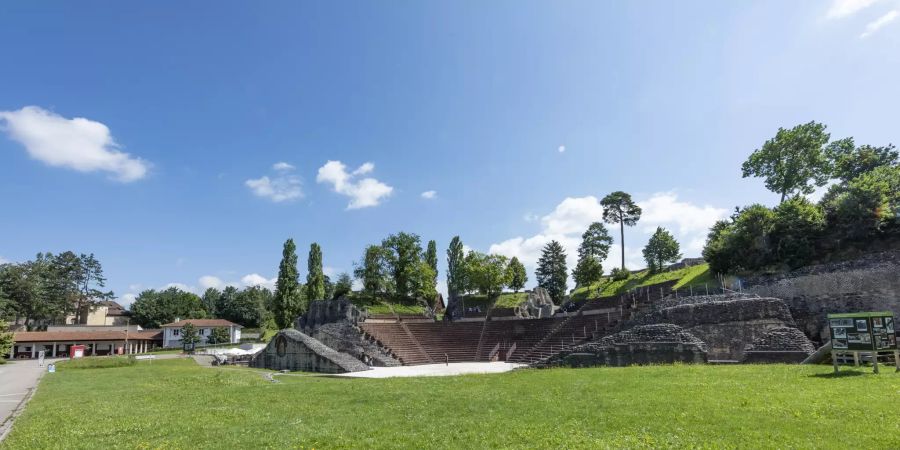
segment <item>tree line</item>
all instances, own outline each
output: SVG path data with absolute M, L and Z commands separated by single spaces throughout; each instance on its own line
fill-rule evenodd
M 57 254 L 47 253 L 38 253 L 34 259 L 19 263 L 9 263 L 0 265 L 0 319 L 10 319 L 17 323 L 24 323 L 29 329 L 43 327 L 51 323 L 63 323 L 67 317 L 74 317 L 75 324 L 83 322 L 89 312 L 101 302 L 114 298 L 113 292 L 105 290 L 106 279 L 100 261 L 92 254 L 77 254 L 71 250 Z
M 743 177 L 762 177 L 767 188 L 780 196 L 780 203 L 771 209 L 759 203 L 736 209 L 728 220 L 718 221 L 710 231 L 702 254 L 716 273 L 753 273 L 761 271 L 791 269 L 840 256 L 845 253 L 886 245 L 900 236 L 900 159 L 894 146 L 856 145 L 852 137 L 832 141 L 825 125 L 814 121 L 787 129 L 781 128 L 742 164 Z M 820 202 L 812 202 L 805 196 L 831 183 Z

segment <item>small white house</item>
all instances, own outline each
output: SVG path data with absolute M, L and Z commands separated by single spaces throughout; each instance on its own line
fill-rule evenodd
M 162 325 L 163 335 L 163 347 L 182 347 L 181 330 L 183 326 L 189 323 L 193 325 L 197 331 L 200 340 L 197 344 L 201 346 L 207 344 L 207 340 L 214 328 L 224 328 L 228 329 L 230 338 L 230 343 L 235 344 L 240 343 L 242 326 L 223 319 L 191 319 L 181 320 L 177 319 L 172 323 Z

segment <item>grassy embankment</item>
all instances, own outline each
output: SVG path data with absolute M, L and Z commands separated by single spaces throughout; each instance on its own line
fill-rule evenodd
M 579 300 L 590 298 L 615 296 L 629 291 L 636 288 L 676 280 L 680 280 L 675 284 L 674 289 L 687 290 L 692 286 L 700 292 L 706 284 L 711 288 L 718 286 L 714 275 L 710 273 L 708 264 L 701 264 L 696 266 L 653 274 L 648 271 L 643 271 L 633 275 L 629 279 L 616 281 L 609 278 L 605 278 L 591 286 L 576 289 L 572 295 L 572 299 Z
M 37 393 L 0 448 L 430 448 L 647 448 L 670 447 L 711 448 L 900 448 L 900 423 L 894 406 L 900 389 L 900 374 L 885 371 L 876 376 L 863 369 L 832 378 L 829 366 L 661 366 L 618 368 L 530 370 L 502 374 L 431 378 L 347 379 L 284 376 L 274 385 L 253 371 L 199 368 L 190 360 L 165 360 L 117 368 L 73 370 L 61 364 L 59 372 L 45 376 Z

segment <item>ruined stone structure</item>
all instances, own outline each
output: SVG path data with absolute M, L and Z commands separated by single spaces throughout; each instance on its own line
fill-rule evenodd
M 829 340 L 829 331 L 826 324 L 826 314 L 867 311 L 891 311 L 900 318 L 900 252 L 894 251 L 867 255 L 856 260 L 807 267 L 784 275 L 757 277 L 744 281 L 745 291 L 763 296 L 780 298 L 787 304 L 798 327 L 819 347 Z
M 547 290 L 537 286 L 535 289 L 528 293 L 527 299 L 515 308 L 515 316 L 522 318 L 550 318 L 554 313 L 556 308 Z
M 250 363 L 250 367 L 264 368 L 278 370 L 303 371 L 325 373 L 342 373 L 369 370 L 369 366 L 357 359 L 345 353 L 339 352 L 329 347 L 318 340 L 296 330 L 287 329 L 279 332 L 269 343 L 264 350 L 254 356 Z
M 771 329 L 747 346 L 744 355 L 743 363 L 800 363 L 816 350 L 812 343 L 801 330 L 791 327 L 781 327 Z
M 369 365 L 376 366 L 396 366 L 400 364 L 389 352 L 366 337 L 359 328 L 358 324 L 365 319 L 365 314 L 357 308 L 346 298 L 336 300 L 321 300 L 311 302 L 306 313 L 296 321 L 296 328 L 305 334 L 314 338 L 329 347 L 339 352 L 348 354 L 357 359 Z
M 667 324 L 642 325 L 594 341 L 580 345 L 533 365 L 537 367 L 555 367 L 559 366 L 572 367 L 614 366 L 619 367 L 633 365 L 684 363 L 705 363 L 707 359 L 706 346 L 704 342 L 677 325 Z
M 715 296 L 701 299 L 682 299 L 685 303 L 656 310 L 637 318 L 636 324 L 657 324 L 661 323 L 678 325 L 704 342 L 708 349 L 709 359 L 741 361 L 747 345 L 758 339 L 772 328 L 793 327 L 794 321 L 786 305 L 781 300 L 774 298 L 733 298 L 719 301 Z

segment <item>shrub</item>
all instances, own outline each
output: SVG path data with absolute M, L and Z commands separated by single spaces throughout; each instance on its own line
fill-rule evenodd
M 619 281 L 628 279 L 631 275 L 630 271 L 626 268 L 614 268 L 611 272 L 610 277 L 615 281 Z
M 816 246 L 821 238 L 825 227 L 825 217 L 821 208 L 802 197 L 795 197 L 780 204 L 773 210 L 774 214 L 771 232 L 772 251 L 775 261 L 785 264 L 792 268 L 800 267 L 811 262 L 816 253 Z

